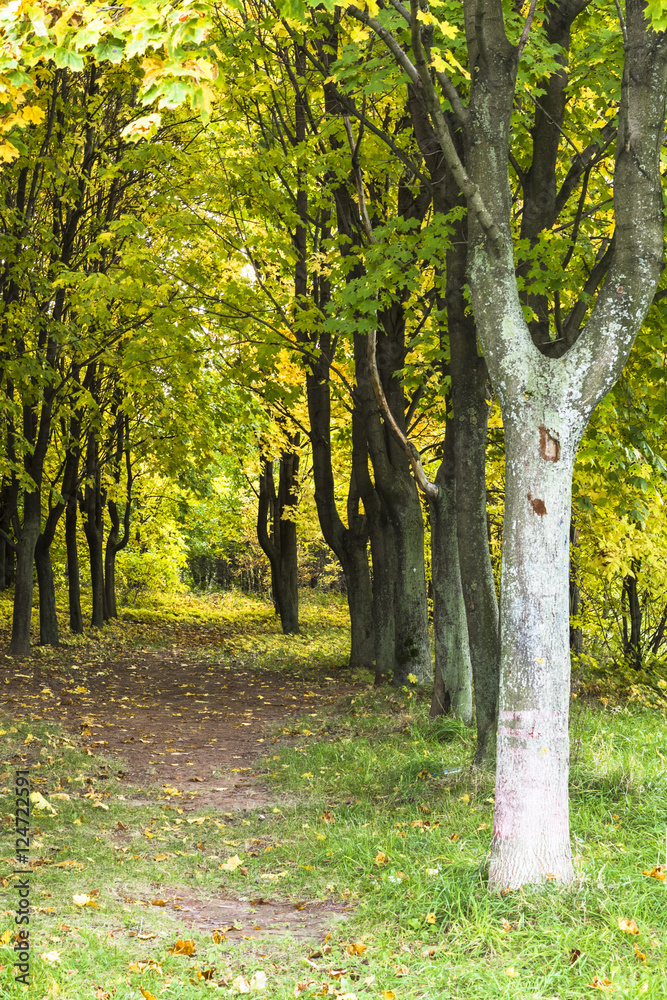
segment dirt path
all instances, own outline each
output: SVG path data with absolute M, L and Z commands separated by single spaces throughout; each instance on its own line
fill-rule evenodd
M 76 733 L 91 750 L 120 759 L 118 769 L 129 784 L 174 789 L 182 804 L 213 805 L 223 810 L 255 808 L 267 803 L 269 793 L 252 770 L 253 763 L 279 740 L 272 732 L 281 722 L 285 738 L 298 734 L 293 721 L 296 716 L 311 715 L 315 729 L 317 715 L 344 692 L 334 676 L 323 674 L 309 684 L 280 672 L 255 670 L 190 658 L 190 650 L 173 649 L 154 652 L 137 652 L 87 663 L 15 662 L 7 658 L 0 668 L 0 708 L 8 713 L 59 721 L 69 732 Z

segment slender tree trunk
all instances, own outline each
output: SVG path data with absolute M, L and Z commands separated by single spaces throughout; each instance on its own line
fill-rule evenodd
M 429 497 L 431 532 L 431 559 L 433 590 L 433 610 L 435 641 L 434 691 L 429 716 L 432 720 L 441 715 L 452 715 L 469 725 L 473 721 L 472 673 L 466 616 L 460 573 L 457 530 L 456 481 L 454 471 L 454 426 L 448 420 L 445 434 L 444 455 L 434 484 L 438 487 L 438 495 Z
M 298 596 L 298 557 L 296 523 L 294 518 L 297 496 L 298 454 L 294 452 L 284 452 L 279 461 L 279 487 L 276 494 L 273 477 L 272 463 L 264 462 L 260 482 L 257 530 L 259 543 L 271 564 L 273 596 L 280 617 L 283 634 L 299 633 Z M 272 531 L 269 535 L 268 522 L 270 509 L 272 513 Z
M 83 634 L 83 623 L 80 594 L 80 573 L 77 540 L 77 522 L 78 508 L 76 494 L 68 497 L 65 518 L 65 531 L 67 562 L 68 594 L 70 630 L 74 634 Z
M 634 559 L 631 566 L 632 572 L 624 578 L 623 587 L 624 594 L 627 599 L 627 603 L 630 621 L 630 634 L 628 638 L 626 633 L 624 655 L 629 665 L 636 670 L 640 670 L 642 666 L 641 634 L 642 614 L 638 591 L 638 575 L 641 563 Z
M 581 654 L 583 646 L 583 634 L 581 626 L 577 624 L 573 625 L 572 620 L 577 618 L 580 612 L 581 605 L 579 535 L 575 525 L 574 516 L 572 517 L 570 528 L 570 585 L 569 589 L 570 601 L 570 644 L 571 652 L 577 655 Z
M 104 580 L 107 618 L 118 618 L 116 598 L 115 565 L 120 523 L 115 504 L 109 503 L 108 508 L 110 515 L 111 524 L 106 543 L 104 561 Z
M 17 544 L 12 633 L 9 651 L 11 655 L 21 657 L 29 655 L 33 596 L 33 570 L 35 550 L 41 527 L 41 491 L 24 494 L 24 511 L 23 524 Z
M 473 764 L 478 767 L 490 764 L 495 754 L 500 656 L 499 613 L 487 531 L 486 446 L 489 405 L 487 399 L 488 377 L 484 360 L 479 356 L 475 324 L 463 296 L 466 268 L 465 219 L 457 224 L 458 232 L 454 247 L 447 255 L 447 277 L 446 298 L 450 351 L 450 369 L 455 426 L 455 472 L 457 503 L 457 524 L 459 559 L 474 683 L 477 743 Z
M 37 574 L 39 598 L 40 644 L 56 646 L 59 644 L 59 631 L 57 617 L 53 571 L 52 567 L 50 541 L 46 539 L 44 534 L 40 534 L 35 547 L 35 563 Z

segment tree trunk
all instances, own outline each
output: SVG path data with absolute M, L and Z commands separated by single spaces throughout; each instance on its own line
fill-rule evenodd
M 65 531 L 67 562 L 68 594 L 70 630 L 74 634 L 83 634 L 83 623 L 80 594 L 80 575 L 77 539 L 77 520 L 78 508 L 76 495 L 72 495 L 67 500 L 65 520 Z
M 312 449 L 316 507 L 323 537 L 341 563 L 346 582 L 348 606 L 350 615 L 351 645 L 349 666 L 372 669 L 374 657 L 371 580 L 368 559 L 368 534 L 367 517 L 359 514 L 355 473 L 353 468 L 348 493 L 348 527 L 344 525 L 337 508 L 331 450 L 331 413 L 329 364 L 325 362 L 313 363 L 312 373 L 307 374 L 307 389 Z M 364 460 L 367 460 L 364 442 Z
M 571 521 L 570 530 L 570 586 L 569 591 L 570 599 L 569 603 L 570 621 L 570 650 L 576 655 L 581 655 L 583 646 L 583 634 L 581 626 L 577 624 L 573 625 L 572 620 L 576 619 L 580 612 L 581 605 L 579 551 L 579 538 L 573 517 Z
M 506 463 L 506 493 L 502 563 L 501 640 L 501 673 L 494 828 L 488 884 L 510 888 L 553 877 L 567 883 L 574 877 L 569 836 L 568 785 L 570 668 L 568 578 L 572 472 L 578 436 L 572 434 L 566 405 L 561 413 L 550 407 L 548 432 L 544 429 L 545 414 L 524 402 L 522 416 L 514 415 L 505 421 Z
M 35 563 L 37 574 L 39 597 L 40 645 L 59 646 L 59 632 L 56 608 L 54 579 L 51 558 L 50 540 L 42 533 L 38 538 L 35 549 Z
M 107 616 L 110 619 L 118 617 L 117 611 L 115 573 L 115 565 L 120 523 L 115 504 L 109 503 L 108 508 L 110 515 L 111 524 L 106 543 L 104 561 L 104 580 Z
M 632 572 L 624 578 L 623 587 L 623 593 L 626 598 L 630 620 L 630 635 L 627 639 L 627 631 L 625 630 L 624 654 L 627 662 L 633 669 L 638 670 L 642 668 L 641 632 L 642 614 L 638 591 L 638 575 L 641 563 L 637 560 L 633 560 L 631 566 Z
M 257 531 L 259 544 L 269 559 L 272 572 L 273 597 L 280 617 L 283 634 L 295 634 L 299 632 L 298 600 L 298 557 L 296 523 L 294 519 L 297 496 L 298 454 L 294 452 L 282 452 L 279 462 L 279 487 L 276 495 L 272 463 L 265 460 L 260 480 Z M 271 534 L 268 528 L 269 513 L 272 521 Z
M 84 533 L 88 544 L 92 599 L 91 626 L 101 628 L 106 618 L 106 608 L 104 578 L 104 561 L 103 502 L 101 486 L 101 471 L 99 463 L 99 444 L 95 436 L 95 432 L 91 430 L 88 441 L 86 456 L 86 484 L 84 489 L 82 507 Z
M 429 716 L 432 720 L 441 715 L 452 715 L 469 725 L 473 719 L 472 696 L 472 672 L 465 607 L 460 575 L 457 531 L 456 479 L 454 473 L 454 426 L 448 420 L 445 437 L 445 453 L 436 477 L 437 495 L 428 497 L 430 510 L 435 652 L 434 690 Z
M 39 491 L 24 494 L 24 511 L 23 524 L 17 544 L 12 630 L 12 635 L 9 650 L 10 655 L 21 657 L 28 656 L 30 649 L 31 622 L 33 599 L 33 570 L 35 550 L 41 527 L 41 495 Z
M 450 369 L 455 426 L 455 472 L 457 503 L 457 524 L 459 559 L 474 683 L 477 742 L 473 765 L 479 767 L 491 762 L 495 754 L 495 737 L 497 724 L 500 647 L 498 606 L 487 532 L 486 449 L 488 414 L 486 365 L 478 354 L 476 329 L 472 317 L 466 314 L 466 304 L 462 292 L 465 275 L 465 253 L 460 250 L 448 252 L 446 300 L 450 349 Z M 460 246 L 466 247 L 464 232 L 460 234 Z

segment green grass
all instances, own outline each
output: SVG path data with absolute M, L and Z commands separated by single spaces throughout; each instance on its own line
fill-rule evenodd
M 13 984 L 11 943 L 0 948 L 0 996 L 71 1000 L 109 993 L 117 1000 L 141 997 L 140 987 L 158 997 L 235 996 L 234 979 L 263 970 L 267 987 L 252 994 L 260 1000 L 289 1000 L 300 983 L 314 982 L 300 996 L 355 994 L 358 1000 L 411 998 L 577 1000 L 607 992 L 614 997 L 667 996 L 667 883 L 642 874 L 665 861 L 667 732 L 664 711 L 638 704 L 574 701 L 572 717 L 571 824 L 577 881 L 571 886 L 489 895 L 486 887 L 487 855 L 493 818 L 493 776 L 469 776 L 473 734 L 453 721 L 427 722 L 427 693 L 375 689 L 359 674 L 353 694 L 341 699 L 336 710 L 304 716 L 291 743 L 278 731 L 279 742 L 259 761 L 276 803 L 247 816 L 179 811 L 179 798 L 168 799 L 161 788 L 138 792 L 114 777 L 119 765 L 86 754 L 55 726 L 35 718 L 5 721 L 0 732 L 3 832 L 3 857 L 10 863 L 13 852 L 13 769 L 31 758 L 34 784 L 58 811 L 57 817 L 34 811 L 32 859 L 45 858 L 32 875 L 32 985 L 26 990 Z M 176 911 L 151 903 L 185 889 L 191 896 L 335 901 L 348 919 L 332 923 L 324 954 L 308 959 L 318 945 L 272 939 L 213 942 L 209 932 L 185 931 Z M 265 632 L 266 661 L 287 671 L 312 672 L 321 653 L 290 654 L 296 644 L 280 646 Z M 338 660 L 339 603 L 313 612 L 313 640 Z M 0 932 L 14 932 L 12 881 L 3 892 Z M 179 936 L 197 943 L 193 958 L 168 953 Z M 624 933 L 618 926 L 621 919 L 636 921 L 639 935 Z M 251 648 L 245 666 L 260 669 L 264 660 Z M 75 905 L 73 895 L 89 895 L 98 907 Z M 234 872 L 219 867 L 236 854 L 242 863 Z

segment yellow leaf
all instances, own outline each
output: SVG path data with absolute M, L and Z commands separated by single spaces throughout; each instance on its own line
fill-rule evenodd
M 191 956 L 195 953 L 196 945 L 194 941 L 190 940 L 184 940 L 178 939 L 172 948 L 168 950 L 170 954 L 177 955 Z
M 636 956 L 641 962 L 645 963 L 647 959 L 645 954 L 639 949 L 636 943 L 634 945 L 634 952 Z
M 235 871 L 242 863 L 242 859 L 238 855 L 234 855 L 226 860 L 225 862 L 221 863 L 219 867 L 224 870 L 231 871 Z
M 267 977 L 263 970 L 259 970 L 252 975 L 249 985 L 251 990 L 265 990 L 267 983 Z
M 623 931 L 623 932 L 635 935 L 639 934 L 639 930 L 633 918 L 630 922 L 626 918 L 622 918 L 618 917 L 618 924 L 619 930 Z
M 505 970 L 505 975 L 511 978 L 517 978 L 519 977 L 519 973 L 517 973 L 513 967 L 510 967 Z
M 306 772 L 301 775 L 302 778 L 311 778 L 313 777 L 313 773 L 309 772 Z
M 374 860 L 374 863 L 378 866 L 386 864 L 390 861 L 389 857 L 385 852 L 379 851 Z
M 470 797 L 467 793 L 462 796 L 458 800 L 467 805 L 470 801 Z
M 52 950 L 41 955 L 42 960 L 48 964 L 58 964 L 62 961 L 59 954 L 56 950 Z
M 644 870 L 643 874 L 661 881 L 665 881 L 666 875 L 665 876 L 664 866 L 660 865 L 655 867 L 651 870 Z
M 232 985 L 238 993 L 249 993 L 251 988 L 250 989 L 250 984 L 241 974 L 233 980 Z
M 393 991 L 389 990 L 383 990 L 381 996 L 386 1000 L 395 1000 L 396 995 Z
M 146 1000 L 157 1000 L 154 994 L 148 990 L 142 987 L 139 987 L 141 993 Z
M 512 930 L 512 928 L 511 924 L 505 917 L 501 918 L 501 922 L 503 931 L 508 932 Z
M 0 943 L 6 945 L 10 943 L 12 936 L 12 932 L 9 928 L 2 933 L 0 937 Z
M 367 946 L 360 942 L 353 942 L 348 944 L 345 949 L 348 954 L 353 955 L 361 955 L 367 950 Z
M 436 914 L 433 912 L 429 912 L 426 917 L 426 922 L 431 925 L 436 923 Z
M 614 987 L 611 981 L 606 977 L 600 978 L 599 976 L 595 975 L 590 983 L 586 985 L 608 992 L 614 991 Z

